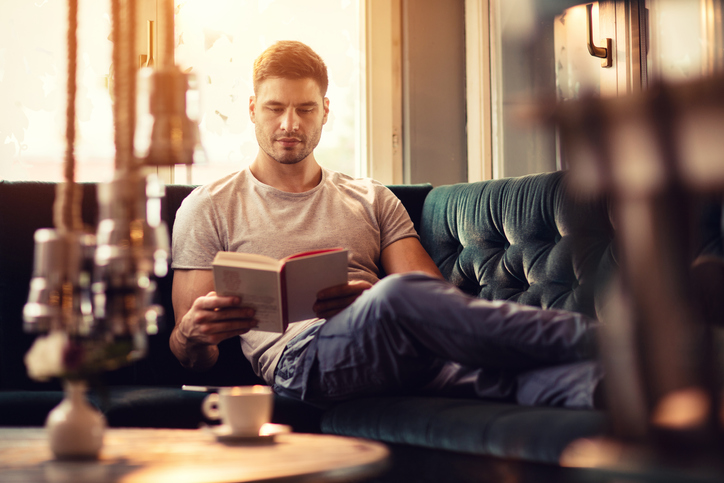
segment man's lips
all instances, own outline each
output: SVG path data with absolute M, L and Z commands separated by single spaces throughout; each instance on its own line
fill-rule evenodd
M 276 142 L 280 143 L 282 147 L 293 147 L 302 142 L 301 140 L 302 139 L 285 137 L 286 138 L 278 138 Z

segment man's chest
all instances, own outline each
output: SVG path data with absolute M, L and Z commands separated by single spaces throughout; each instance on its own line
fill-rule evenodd
M 380 247 L 380 229 L 377 221 L 370 210 L 346 206 L 336 207 L 298 205 L 296 209 L 290 208 L 279 210 L 268 209 L 260 213 L 241 213 L 229 226 L 228 242 L 229 250 L 262 254 L 276 258 L 281 258 L 301 251 L 339 246 L 355 251 L 368 250 L 372 247 Z

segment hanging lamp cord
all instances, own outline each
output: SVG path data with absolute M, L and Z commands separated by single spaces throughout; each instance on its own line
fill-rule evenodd
M 57 189 L 54 210 L 54 224 L 60 233 L 66 233 L 70 231 L 78 231 L 82 229 L 82 222 L 80 214 L 80 193 L 75 181 L 76 160 L 74 147 L 76 134 L 75 123 L 76 116 L 77 64 L 77 34 L 78 0 L 68 0 L 67 62 L 67 83 L 66 90 L 67 94 L 65 138 L 66 146 L 64 157 L 63 174 L 64 183 L 60 184 Z

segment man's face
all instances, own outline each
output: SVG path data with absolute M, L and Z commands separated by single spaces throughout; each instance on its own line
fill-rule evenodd
M 307 158 L 317 146 L 321 136 L 322 126 L 326 123 L 329 111 L 329 100 L 323 96 L 317 83 L 311 78 L 293 80 L 280 78 L 271 78 L 262 82 L 258 87 L 256 95 L 250 98 L 250 117 L 255 126 L 255 131 L 258 143 L 262 151 L 271 158 L 282 164 L 296 164 Z

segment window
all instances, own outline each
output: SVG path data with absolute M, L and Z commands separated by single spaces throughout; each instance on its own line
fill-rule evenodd
M 67 25 L 67 9 L 65 2 L 39 0 L 35 2 L 1 2 L 0 7 L 0 127 L 0 179 L 58 181 L 62 179 L 62 167 L 65 148 L 65 120 L 67 65 L 66 39 Z M 83 2 L 79 12 L 77 91 L 77 134 L 76 151 L 78 181 L 106 179 L 112 174 L 114 153 L 112 107 L 106 81 L 111 63 L 112 47 L 109 37 L 111 29 L 110 2 Z
M 254 131 L 248 116 L 248 99 L 252 92 L 251 67 L 253 59 L 265 48 L 278 39 L 295 39 L 307 43 L 325 59 L 329 68 L 331 113 L 315 156 L 322 165 L 355 176 L 366 175 L 366 139 L 363 106 L 365 52 L 362 22 L 365 6 L 364 0 L 316 0 L 310 3 L 291 0 L 176 0 L 176 63 L 196 73 L 201 82 L 202 108 L 201 133 L 208 160 L 207 165 L 175 168 L 180 173 L 170 181 L 202 183 L 247 166 L 257 153 Z M 0 179 L 60 181 L 65 147 L 66 23 L 57 20 L 67 18 L 65 2 L 39 0 L 35 2 L 3 2 L 0 6 L 0 138 Z M 76 153 L 78 181 L 98 181 L 112 176 L 114 161 L 112 104 L 107 87 L 112 55 L 110 1 L 79 2 L 77 123 Z
M 526 175 L 532 173 L 552 171 L 556 169 L 556 147 L 555 132 L 552 126 L 524 121 L 525 112 L 534 107 L 539 100 L 554 98 L 556 93 L 554 66 L 554 17 L 542 2 L 530 0 L 490 0 L 490 60 L 491 82 L 492 177 L 497 178 Z
M 195 72 L 200 80 L 203 116 L 200 126 L 202 139 L 209 161 L 207 165 L 192 165 L 192 179 L 194 183 L 204 183 L 248 165 L 258 153 L 253 126 L 248 115 L 249 97 L 252 93 L 252 63 L 262 50 L 277 40 L 290 39 L 299 40 L 309 45 L 326 61 L 329 73 L 330 116 L 314 156 L 323 166 L 355 176 L 360 175 L 361 161 L 361 72 L 363 52 L 360 36 L 360 6 L 358 1 L 322 0 L 303 2 L 296 0 L 186 0 L 178 3 L 176 11 L 176 63 L 184 71 Z M 184 181 L 185 166 L 177 166 L 175 180 Z
M 687 2 L 668 0 L 646 0 L 649 27 L 648 74 L 653 81 L 680 82 L 724 71 L 724 40 L 722 36 L 723 2 L 719 0 L 702 0 L 698 2 Z

